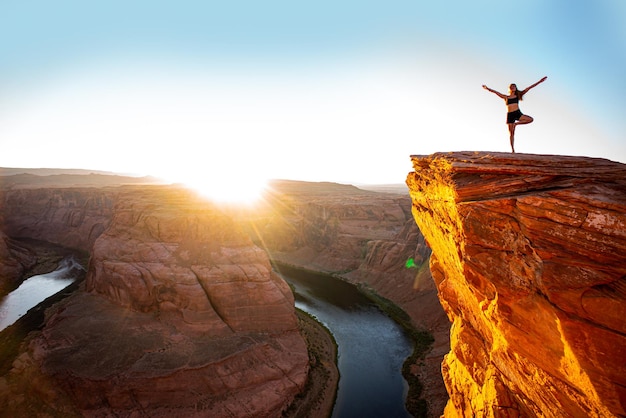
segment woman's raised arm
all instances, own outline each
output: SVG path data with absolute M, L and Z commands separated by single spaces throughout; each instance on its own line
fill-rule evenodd
M 501 98 L 504 99 L 506 99 L 507 96 L 486 86 L 487 85 L 482 85 L 483 88 L 488 91 L 495 94 Z
M 547 78 L 547 76 L 545 76 L 542 78 L 537 82 L 531 85 L 522 91 L 522 95 L 526 93 L 531 89 L 535 87 L 546 80 Z

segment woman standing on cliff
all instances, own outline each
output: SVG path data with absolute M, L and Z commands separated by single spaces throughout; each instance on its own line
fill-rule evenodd
M 509 94 L 506 95 L 492 89 L 485 85 L 481 86 L 488 91 L 493 93 L 505 100 L 507 108 L 507 123 L 510 134 L 510 142 L 512 151 L 514 154 L 514 142 L 515 126 L 523 124 L 529 124 L 534 120 L 531 116 L 522 114 L 519 108 L 519 102 L 528 91 L 546 80 L 548 77 L 543 77 L 542 79 L 523 90 L 518 90 L 516 84 L 511 84 L 509 87 Z

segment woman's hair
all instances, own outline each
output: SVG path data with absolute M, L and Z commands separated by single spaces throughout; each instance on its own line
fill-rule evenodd
M 518 89 L 516 84 L 515 83 L 511 83 L 509 87 L 510 90 L 511 86 L 515 86 L 515 94 L 520 101 L 523 100 L 523 92 Z

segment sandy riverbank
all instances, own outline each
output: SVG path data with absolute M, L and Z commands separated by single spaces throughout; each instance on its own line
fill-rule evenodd
M 339 377 L 339 372 L 336 365 L 337 351 L 336 343 L 328 330 L 306 313 L 296 309 L 300 331 L 307 343 L 310 359 L 310 369 L 309 376 L 302 394 L 298 395 L 287 411 L 283 414 L 283 418 L 308 417 L 327 417 L 331 416 L 335 401 Z

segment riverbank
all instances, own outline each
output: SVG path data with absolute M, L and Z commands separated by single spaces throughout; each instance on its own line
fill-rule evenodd
M 41 329 L 44 323 L 45 317 L 45 310 L 56 303 L 68 296 L 77 289 L 82 280 L 78 280 L 56 294 L 46 299 L 36 306 L 31 309 L 14 323 L 0 332 L 0 376 L 5 375 L 11 368 L 13 362 L 20 353 L 20 347 L 22 343 L 31 331 L 35 331 Z
M 331 332 L 306 312 L 296 309 L 299 329 L 307 344 L 310 360 L 310 370 L 304 390 L 294 400 L 287 411 L 283 414 L 283 418 L 309 417 L 313 418 L 330 417 L 335 403 L 339 378 L 339 372 L 337 366 L 337 346 Z
M 73 293 L 85 279 L 86 271 L 69 286 L 39 303 L 18 319 L 15 323 L 0 331 L 0 376 L 4 375 L 11 369 L 13 361 L 19 354 L 20 346 L 30 332 L 41 329 L 44 325 L 46 309 Z M 37 261 L 17 282 L 17 286 L 32 276 L 49 273 L 57 269 L 60 261 L 69 256 L 74 256 L 79 260 L 80 264 L 86 267 L 89 259 L 89 255 L 54 244 L 32 240 L 24 240 L 19 242 L 37 255 Z
M 0 297 L 4 297 L 14 290 L 18 288 L 24 281 L 33 276 L 48 273 L 54 271 L 62 260 L 68 256 L 74 256 L 82 265 L 86 267 L 89 259 L 89 255 L 84 253 L 55 244 L 37 240 L 29 239 L 12 239 L 11 241 L 19 251 L 30 256 L 25 256 L 29 261 L 24 260 L 25 270 L 21 276 L 17 277 L 4 277 L 0 284 Z
M 426 355 L 432 348 L 435 340 L 433 335 L 426 330 L 416 328 L 409 314 L 394 302 L 380 295 L 376 290 L 365 284 L 352 281 L 339 274 L 321 272 L 276 260 L 272 260 L 273 267 L 279 272 L 281 268 L 297 270 L 308 273 L 325 275 L 355 285 L 361 293 L 373 302 L 385 315 L 401 326 L 413 345 L 413 351 L 405 361 L 402 368 L 402 374 L 408 385 L 408 391 L 405 403 L 407 411 L 415 417 L 420 418 L 429 416 L 429 403 L 425 396 L 424 383 L 425 377 L 420 371 L 418 366 L 423 364 Z

